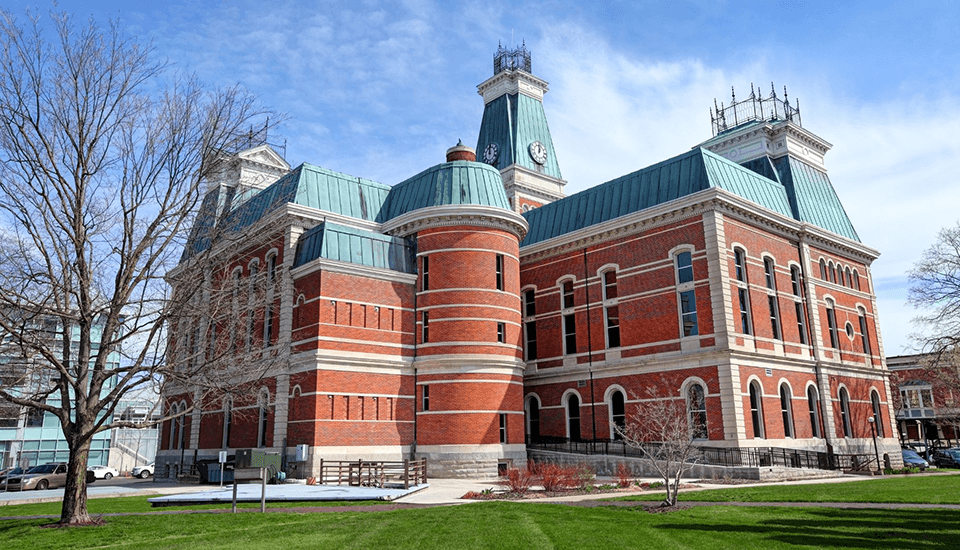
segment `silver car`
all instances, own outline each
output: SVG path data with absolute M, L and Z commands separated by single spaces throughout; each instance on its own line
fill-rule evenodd
M 21 491 L 34 489 L 39 490 L 62 487 L 66 485 L 67 469 L 66 463 L 49 463 L 47 464 L 35 466 L 23 474 L 8 476 L 6 483 L 7 490 L 12 491 L 20 490 Z

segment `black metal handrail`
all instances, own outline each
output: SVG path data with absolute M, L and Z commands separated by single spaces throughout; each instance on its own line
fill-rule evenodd
M 876 459 L 867 454 L 838 454 L 830 452 L 773 447 L 722 447 L 698 446 L 690 461 L 699 464 L 733 467 L 770 467 L 775 466 L 827 470 L 859 470 L 870 469 L 871 464 L 876 463 Z M 564 438 L 542 437 L 527 443 L 528 448 L 549 451 L 591 455 L 606 455 L 636 458 L 644 458 L 656 454 L 657 443 L 648 443 L 644 446 L 652 451 L 648 454 L 642 449 L 619 440 L 595 440 L 569 441 Z

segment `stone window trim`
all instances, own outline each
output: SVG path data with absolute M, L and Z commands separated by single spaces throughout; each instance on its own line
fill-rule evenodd
M 822 416 L 820 404 L 819 391 L 816 385 L 811 382 L 806 386 L 806 392 L 808 408 L 808 412 L 810 420 L 813 438 L 823 438 L 822 421 Z
M 765 435 L 763 401 L 763 391 L 761 383 L 757 377 L 752 377 L 748 382 L 748 392 L 750 407 L 751 420 L 753 431 L 753 437 L 756 439 L 764 439 Z
M 560 304 L 561 311 L 571 311 L 575 306 L 575 290 L 576 280 L 574 276 L 566 276 L 556 281 L 559 288 Z
M 705 440 L 709 439 L 709 423 L 706 400 L 709 395 L 706 383 L 700 377 L 689 377 L 681 386 L 681 395 L 683 395 L 685 400 L 691 439 L 698 440 Z
M 838 401 L 840 416 L 839 421 L 840 419 L 842 437 L 847 438 L 853 437 L 852 424 L 850 414 L 849 393 L 845 385 L 841 384 L 838 389 L 837 397 Z
M 871 407 L 874 419 L 874 427 L 877 437 L 882 438 L 886 436 L 883 428 L 883 423 L 882 404 L 878 390 L 875 388 L 871 388 L 870 394 L 871 398 Z
M 782 380 L 779 385 L 779 395 L 781 411 L 781 415 L 785 438 L 796 438 L 793 411 L 793 398 L 792 389 L 788 381 Z

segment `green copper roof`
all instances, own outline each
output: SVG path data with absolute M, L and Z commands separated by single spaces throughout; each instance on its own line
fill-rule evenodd
M 782 185 L 700 147 L 691 151 L 533 210 L 523 214 L 531 226 L 521 246 L 529 245 L 670 201 L 709 188 L 720 188 L 740 196 L 785 216 L 792 217 L 788 196 Z
M 304 233 L 299 239 L 295 259 L 294 267 L 299 267 L 319 258 L 340 261 L 370 267 L 409 273 L 416 273 L 415 248 L 410 240 L 357 229 L 325 221 Z
M 542 102 L 521 94 L 506 94 L 488 103 L 485 107 L 476 150 L 478 157 L 482 159 L 485 148 L 492 143 L 496 143 L 499 151 L 497 160 L 493 166 L 499 170 L 515 163 L 528 169 L 542 173 L 558 179 L 562 179 Z M 545 164 L 541 166 L 533 161 L 528 152 L 528 146 L 535 141 L 540 141 L 547 149 L 547 158 Z
M 394 186 L 391 190 L 376 221 L 384 222 L 408 212 L 427 207 L 446 205 L 484 205 L 510 209 L 500 174 L 495 168 L 482 163 L 465 161 L 453 161 L 432 167 Z
M 801 221 L 807 222 L 837 234 L 859 242 L 859 237 L 843 207 L 827 174 L 795 158 L 786 156 L 772 160 L 786 189 L 795 213 L 794 217 Z

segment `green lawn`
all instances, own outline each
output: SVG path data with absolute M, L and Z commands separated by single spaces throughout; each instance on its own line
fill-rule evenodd
M 732 487 L 722 489 L 695 491 L 680 490 L 679 501 L 739 502 L 849 502 L 960 504 L 960 475 L 944 475 L 892 477 L 888 478 L 871 478 L 860 481 L 837 483 L 822 483 L 806 485 L 772 485 L 756 487 Z M 639 500 L 646 501 L 663 499 L 661 492 L 611 499 L 612 500 Z
M 485 502 L 466 505 L 385 512 L 341 512 L 317 514 L 270 513 L 163 515 L 107 518 L 107 526 L 93 528 L 38 529 L 45 521 L 21 520 L 0 522 L 0 547 L 5 549 L 26 548 L 62 549 L 85 548 L 162 548 L 198 550 L 216 548 L 294 549 L 299 548 L 408 548 L 421 550 L 459 548 L 483 549 L 596 548 L 610 549 L 647 547 L 664 548 L 821 548 L 920 549 L 955 548 L 960 536 L 960 510 L 843 510 L 818 508 L 746 507 L 699 507 L 656 515 L 632 508 L 584 508 L 561 505 L 508 502 Z
M 117 513 L 155 512 L 185 510 L 227 510 L 231 509 L 231 504 L 227 503 L 187 506 L 174 506 L 155 508 L 147 501 L 154 496 L 135 496 L 127 497 L 96 498 L 88 500 L 88 512 L 93 515 Z M 62 507 L 61 502 L 40 503 L 0 506 L 0 517 L 55 515 L 59 517 Z M 330 506 L 351 506 L 385 504 L 385 501 L 340 501 L 328 502 L 307 501 L 303 502 L 266 502 L 267 508 L 284 508 Z M 238 503 L 238 509 L 260 509 L 260 502 L 253 503 Z

